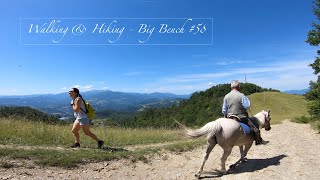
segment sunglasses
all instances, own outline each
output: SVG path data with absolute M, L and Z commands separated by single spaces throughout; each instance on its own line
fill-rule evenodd
M 69 93 L 73 92 L 75 91 L 69 91 Z

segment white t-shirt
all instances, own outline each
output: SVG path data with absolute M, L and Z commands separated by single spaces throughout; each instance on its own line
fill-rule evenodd
M 74 110 L 74 117 L 77 119 L 82 119 L 87 118 L 87 116 L 85 112 L 86 110 L 84 102 L 81 97 L 76 97 L 78 98 L 71 100 L 71 104 L 72 102 L 75 103 L 76 99 L 79 99 L 80 102 L 81 100 L 81 104 L 80 108 L 81 107 L 79 112 L 75 112 Z

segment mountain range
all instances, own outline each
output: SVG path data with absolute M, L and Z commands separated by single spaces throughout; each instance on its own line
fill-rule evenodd
M 309 90 L 310 89 L 301 89 L 299 90 L 292 90 L 284 91 L 284 93 L 291 94 L 302 95 L 306 94 Z
M 178 95 L 170 93 L 132 93 L 120 92 L 105 90 L 95 90 L 91 91 L 83 92 L 81 94 L 85 100 L 90 102 L 97 112 L 102 111 L 109 110 L 121 112 L 132 112 L 141 111 L 150 108 L 162 108 L 169 107 L 173 105 L 178 105 L 181 100 L 190 98 L 191 95 Z M 70 102 L 71 100 L 68 93 L 61 93 L 59 94 L 50 94 L 28 95 L 4 96 L 0 96 L 0 106 L 29 106 L 41 110 L 50 114 L 55 114 L 64 117 L 72 115 L 72 110 L 70 106 Z M 284 91 L 285 93 L 292 94 L 302 95 L 306 93 L 309 89 L 303 89 L 299 90 L 294 90 Z
M 97 111 L 109 110 L 120 111 L 132 112 L 152 107 L 157 108 L 161 108 L 170 106 L 174 104 L 179 104 L 180 100 L 188 98 L 192 95 L 179 95 L 168 93 L 134 93 L 118 92 L 106 90 L 95 90 L 93 91 L 82 92 L 81 94 L 85 100 L 89 102 Z M 0 106 L 29 106 L 46 112 L 52 114 L 56 114 L 60 116 L 69 116 L 73 113 L 70 104 L 71 100 L 68 93 L 61 93 L 59 94 L 49 94 L 17 96 L 0 96 Z

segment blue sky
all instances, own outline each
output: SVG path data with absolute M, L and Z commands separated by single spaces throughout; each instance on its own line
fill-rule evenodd
M 233 79 L 237 79 L 243 82 L 246 76 L 247 81 L 266 88 L 272 88 L 282 90 L 303 89 L 308 87 L 310 80 L 316 80 L 312 70 L 308 65 L 313 62 L 316 55 L 316 49 L 305 43 L 308 31 L 312 28 L 311 23 L 316 20 L 312 13 L 312 0 L 245 0 L 241 1 L 235 0 L 222 1 L 216 0 L 193 1 L 171 0 L 126 0 L 99 1 L 95 0 L 73 1 L 31 1 L 3 0 L 0 7 L 1 32 L 0 55 L 0 95 L 16 95 L 58 93 L 65 92 L 70 88 L 76 86 L 82 91 L 103 89 L 115 91 L 148 93 L 157 92 L 167 92 L 179 94 L 186 94 L 207 89 L 214 85 L 228 83 Z M 145 44 L 137 42 L 141 35 L 124 31 L 121 41 L 112 44 L 98 45 L 79 45 L 83 39 L 89 42 L 99 42 L 106 41 L 107 37 L 99 34 L 83 38 L 69 36 L 56 45 L 50 41 L 46 44 L 41 44 L 42 40 L 53 39 L 53 34 L 47 34 L 34 38 L 39 45 L 26 45 L 32 34 L 28 34 L 28 25 L 59 20 L 65 22 L 67 26 L 75 22 L 82 22 L 92 21 L 109 22 L 114 19 L 123 26 L 130 26 L 136 21 L 156 24 L 159 30 L 160 21 L 174 27 L 180 27 L 187 18 L 198 18 L 208 24 L 206 33 L 200 36 L 184 35 L 178 34 L 160 35 L 155 32 Z M 64 42 L 72 42 L 74 45 L 65 45 Z M 124 45 L 130 41 L 136 45 Z M 204 45 L 198 42 L 205 42 Z

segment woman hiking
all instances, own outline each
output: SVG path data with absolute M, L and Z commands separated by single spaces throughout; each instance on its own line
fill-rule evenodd
M 86 111 L 85 103 L 79 91 L 79 89 L 75 88 L 71 88 L 70 92 L 69 90 L 69 95 L 72 100 L 71 101 L 71 105 L 74 111 L 74 115 L 75 119 L 71 132 L 72 131 L 74 138 L 74 144 L 69 147 L 73 148 L 77 148 L 80 147 L 80 139 L 79 130 L 82 129 L 85 135 L 86 135 L 97 141 L 97 147 L 101 149 L 105 141 L 99 140 L 95 134 L 91 132 L 89 127 L 90 121 L 87 116 Z

